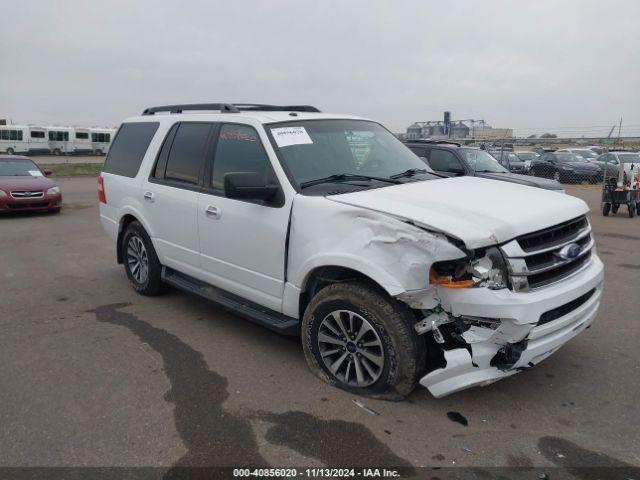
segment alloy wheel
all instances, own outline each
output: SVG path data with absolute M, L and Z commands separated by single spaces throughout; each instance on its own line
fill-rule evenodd
M 328 314 L 322 321 L 319 328 L 317 341 L 319 353 L 326 367 L 335 378 L 348 385 L 361 388 L 374 384 L 380 377 L 384 367 L 384 350 L 382 341 L 370 322 L 357 313 L 346 310 L 337 310 Z
M 129 239 L 127 246 L 127 262 L 131 274 L 138 283 L 141 284 L 145 283 L 148 277 L 148 267 L 149 269 L 147 251 L 141 238 L 135 235 Z

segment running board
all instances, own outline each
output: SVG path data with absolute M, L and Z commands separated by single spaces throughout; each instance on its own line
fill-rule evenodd
M 163 265 L 161 275 L 162 281 L 176 288 L 203 298 L 253 322 L 261 325 L 273 331 L 286 335 L 299 336 L 299 320 L 261 306 L 218 288 L 167 267 Z

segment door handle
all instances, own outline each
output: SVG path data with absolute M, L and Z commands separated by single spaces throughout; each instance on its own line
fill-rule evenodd
M 205 212 L 207 216 L 212 218 L 219 219 L 221 215 L 221 210 L 217 207 L 210 205 L 208 205 L 205 210 Z
M 146 191 L 143 196 L 145 200 L 149 201 L 150 202 L 154 202 L 154 196 L 153 192 L 147 191 Z

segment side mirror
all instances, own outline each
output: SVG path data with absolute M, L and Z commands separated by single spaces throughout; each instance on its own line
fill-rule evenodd
M 48 177 L 52 175 L 53 172 L 52 171 L 47 169 L 48 170 L 43 170 L 43 174 Z
M 258 174 L 254 172 L 235 172 L 225 174 L 224 179 L 224 191 L 227 198 L 262 200 L 269 200 L 277 193 L 278 187 L 274 185 L 267 185 L 264 179 Z

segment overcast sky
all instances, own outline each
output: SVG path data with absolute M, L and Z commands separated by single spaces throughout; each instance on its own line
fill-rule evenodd
M 441 120 L 443 110 L 451 110 L 454 119 L 483 119 L 495 127 L 513 127 L 517 134 L 541 133 L 602 134 L 623 117 L 623 133 L 640 135 L 640 0 L 558 1 L 345 1 L 226 0 L 152 1 L 112 0 L 90 1 L 2 0 L 0 36 L 0 116 L 16 123 L 45 123 L 91 125 L 117 125 L 123 118 L 139 114 L 145 107 L 170 103 L 209 102 L 303 103 L 315 105 L 324 111 L 357 114 L 377 119 L 396 131 L 402 131 L 415 120 Z

